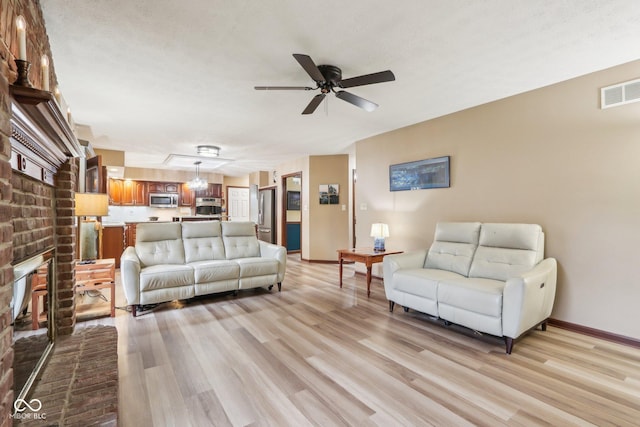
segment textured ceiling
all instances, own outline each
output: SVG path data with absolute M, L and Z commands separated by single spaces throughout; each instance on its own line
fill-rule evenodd
M 192 156 L 200 143 L 221 146 L 221 156 L 231 160 L 215 170 L 232 176 L 272 169 L 279 163 L 304 156 L 341 153 L 357 140 L 640 58 L 640 2 L 636 0 L 480 0 L 321 1 L 253 0 L 41 0 L 60 87 L 76 121 L 91 128 L 93 147 L 126 151 L 125 166 L 167 168 L 165 160 L 169 154 Z M 316 63 L 340 66 L 345 78 L 391 69 L 397 81 L 348 89 L 353 93 L 381 105 L 371 114 L 332 96 L 310 116 L 300 114 L 316 92 L 296 91 L 254 91 L 256 85 L 314 85 L 293 57 L 293 53 L 309 54 Z

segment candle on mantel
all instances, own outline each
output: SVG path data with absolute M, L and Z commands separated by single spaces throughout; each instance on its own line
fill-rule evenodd
M 17 34 L 18 36 L 17 41 L 18 39 L 18 59 L 25 61 L 27 60 L 26 47 L 26 22 L 23 16 L 19 15 L 16 19 Z
M 42 90 L 46 91 L 50 91 L 49 84 L 49 60 L 47 55 L 42 55 L 41 60 L 42 86 Z
M 62 106 L 61 101 L 61 93 L 58 86 L 56 86 L 54 90 L 54 94 L 56 101 L 60 107 Z

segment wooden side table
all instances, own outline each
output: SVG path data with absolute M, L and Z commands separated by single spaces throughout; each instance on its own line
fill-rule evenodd
M 108 288 L 110 289 L 110 316 L 115 317 L 115 259 L 110 258 L 108 259 L 101 259 L 95 260 L 95 263 L 87 264 L 80 262 L 76 262 L 75 269 L 76 284 L 75 289 L 75 293 Z
M 388 250 L 380 252 L 374 251 L 374 248 L 356 248 L 352 249 L 341 249 L 336 252 L 338 252 L 339 262 L 340 288 L 342 288 L 343 264 L 344 260 L 348 261 L 361 262 L 365 264 L 367 269 L 366 279 L 367 281 L 367 296 L 370 297 L 371 270 L 374 263 L 382 262 L 386 255 L 402 253 L 402 251 L 396 251 Z

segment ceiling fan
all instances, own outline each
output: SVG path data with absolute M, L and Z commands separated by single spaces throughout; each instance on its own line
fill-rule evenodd
M 312 114 L 325 98 L 327 94 L 333 92 L 340 99 L 370 112 L 376 109 L 378 105 L 361 97 L 345 91 L 335 89 L 342 89 L 371 84 L 386 82 L 395 80 L 394 74 L 389 70 L 355 77 L 346 79 L 342 79 L 342 72 L 340 68 L 332 65 L 316 65 L 310 56 L 302 54 L 293 54 L 293 56 L 307 73 L 316 82 L 316 87 L 300 86 L 255 86 L 255 90 L 315 90 L 320 89 L 320 93 L 314 97 L 301 114 Z

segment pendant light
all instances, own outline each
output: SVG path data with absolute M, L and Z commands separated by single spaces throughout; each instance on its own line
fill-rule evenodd
M 207 189 L 208 185 L 207 181 L 199 176 L 199 167 L 201 163 L 201 161 L 197 161 L 193 164 L 195 164 L 196 170 L 196 174 L 195 178 L 188 182 L 187 184 L 190 189 L 195 191 Z

